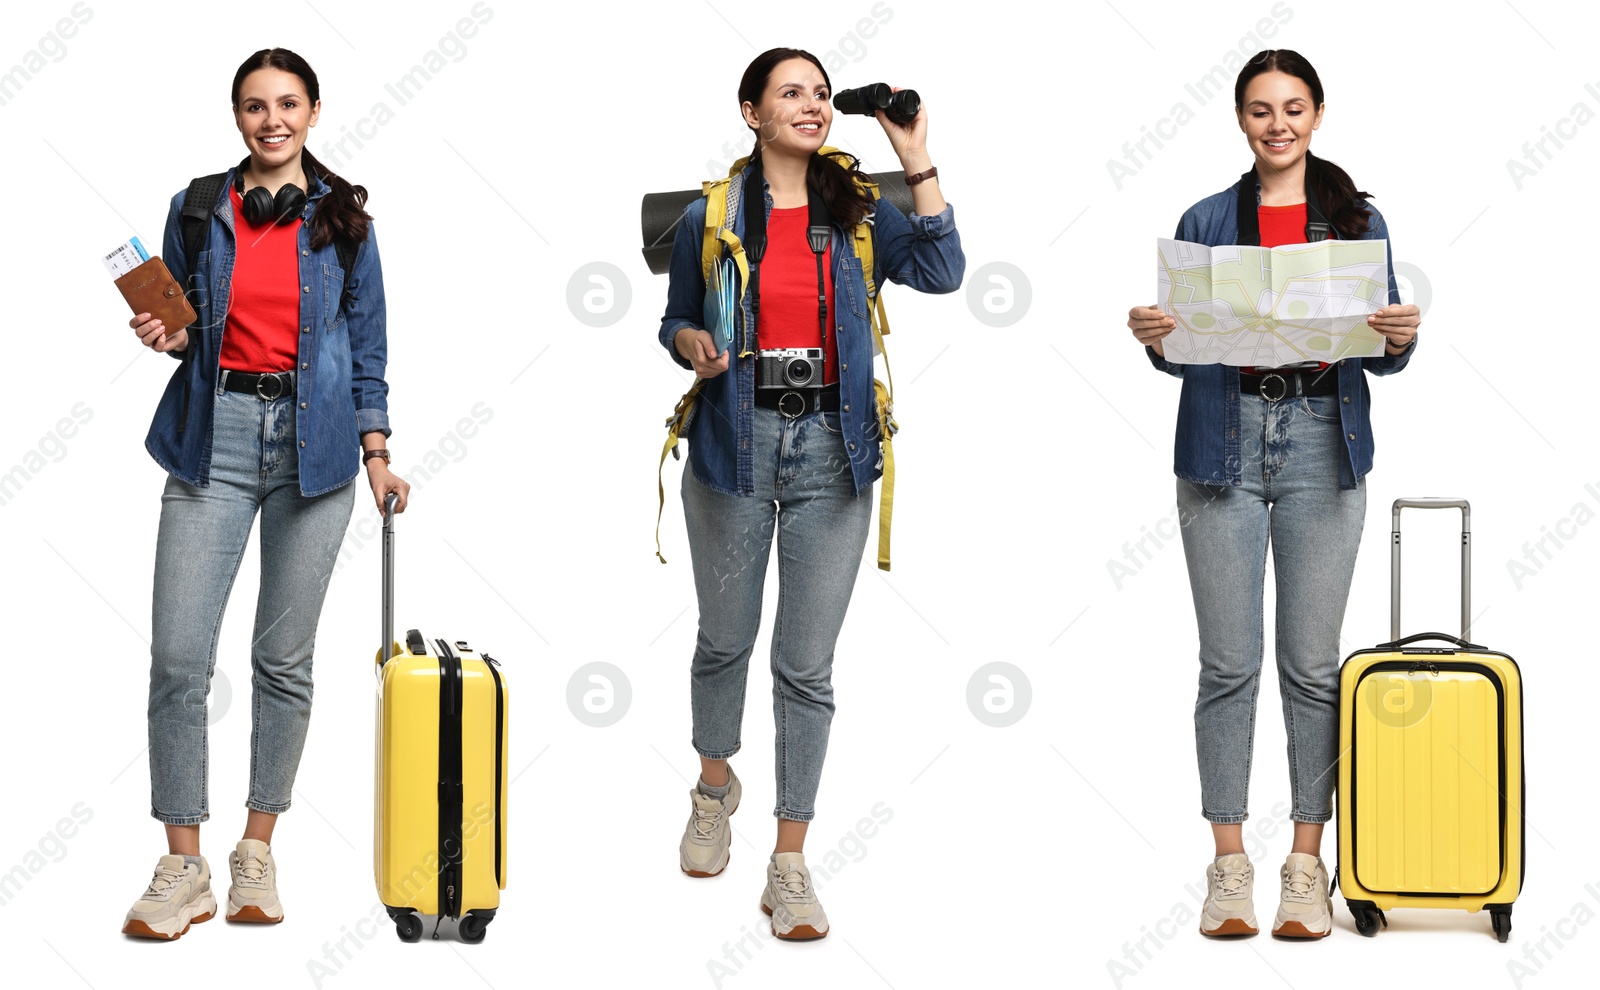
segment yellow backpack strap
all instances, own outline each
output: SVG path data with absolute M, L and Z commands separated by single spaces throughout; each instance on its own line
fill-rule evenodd
M 880 489 L 878 567 L 886 571 L 890 570 L 890 541 L 893 509 L 895 469 L 892 440 L 899 427 L 893 416 L 892 377 L 881 334 L 875 324 L 873 330 L 875 343 L 884 356 L 886 373 L 890 383 L 886 386 L 880 381 L 874 380 L 875 404 L 879 422 L 883 467 Z
M 656 532 L 657 552 L 658 558 L 663 564 L 667 563 L 661 552 L 659 529 L 664 510 L 664 485 L 662 479 L 665 460 L 670 452 L 675 460 L 680 456 L 678 450 L 679 440 L 690 418 L 699 391 L 705 380 L 697 378 L 690 390 L 681 397 L 672 414 L 666 421 L 668 435 L 663 447 L 658 465 L 658 494 L 659 502 Z
M 884 354 L 882 337 L 891 333 L 880 292 L 875 282 L 875 259 L 871 224 L 863 222 L 857 224 L 853 231 L 857 257 L 861 260 L 867 296 L 869 320 L 873 328 L 876 353 Z M 876 202 L 880 197 L 880 191 L 876 182 L 862 181 L 857 185 Z
M 718 257 L 720 245 L 720 235 L 727 218 L 727 190 L 730 184 L 730 177 L 703 182 L 702 187 L 706 202 L 706 212 L 702 242 L 701 266 L 704 280 L 709 286 L 712 269 Z
M 873 335 L 875 353 L 883 355 L 888 385 L 874 380 L 875 403 L 879 424 L 883 466 L 880 489 L 878 567 L 886 571 L 890 570 L 890 547 L 894 493 L 895 469 L 892 440 L 899 427 L 893 417 L 893 398 L 892 375 L 883 339 L 890 331 L 881 296 L 875 281 L 875 261 L 872 226 L 864 221 L 855 226 L 853 233 L 856 255 L 861 262 L 868 303 L 869 322 Z M 876 201 L 880 195 L 877 183 L 863 182 L 860 187 Z
M 720 256 L 722 246 L 726 245 L 738 272 L 741 288 L 749 283 L 749 263 L 741 242 L 733 232 L 728 220 L 730 204 L 742 195 L 742 184 L 733 183 L 733 179 L 746 165 L 748 158 L 742 158 L 731 166 L 728 177 L 703 182 L 702 187 L 708 202 L 702 242 L 702 272 L 704 284 L 709 288 L 712 277 L 712 271 Z M 751 356 L 748 346 L 749 337 L 746 333 L 739 357 Z

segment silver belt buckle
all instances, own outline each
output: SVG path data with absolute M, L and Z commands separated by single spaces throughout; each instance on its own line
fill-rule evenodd
M 800 392 L 791 390 L 783 393 L 780 397 L 778 403 L 778 410 L 786 417 L 792 419 L 802 415 L 806 410 L 808 404 L 804 395 Z
M 283 395 L 286 387 L 286 376 L 281 373 L 263 373 L 257 377 L 256 392 L 259 399 L 266 401 L 274 400 Z M 270 393 L 264 390 L 264 386 L 270 377 L 275 386 Z
M 1270 402 L 1279 401 L 1288 395 L 1287 381 L 1284 377 L 1276 373 L 1269 373 L 1263 376 L 1258 388 L 1260 396 Z M 1269 395 L 1267 385 L 1271 379 L 1277 379 L 1282 389 L 1278 395 Z

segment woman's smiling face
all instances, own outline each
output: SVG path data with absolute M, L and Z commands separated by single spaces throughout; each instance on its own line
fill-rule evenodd
M 309 101 L 304 84 L 296 74 L 274 68 L 262 68 L 250 73 L 241 83 L 238 102 L 234 109 L 236 123 L 252 159 L 265 169 L 270 169 L 299 159 L 310 128 L 316 124 L 320 106 Z
M 779 63 L 770 74 L 758 106 L 745 101 L 742 108 L 747 125 L 757 130 L 764 152 L 770 148 L 798 155 L 813 154 L 825 144 L 833 113 L 827 79 L 819 67 L 804 58 L 792 58 Z
M 1239 124 L 1259 164 L 1282 171 L 1299 163 L 1309 149 L 1312 132 L 1320 126 L 1323 108 L 1313 105 L 1313 96 L 1306 82 L 1284 71 L 1264 72 L 1250 80 L 1245 91 L 1243 103 L 1237 112 Z

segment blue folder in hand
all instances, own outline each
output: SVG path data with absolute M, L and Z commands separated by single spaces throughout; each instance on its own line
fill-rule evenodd
M 733 260 L 729 258 L 719 258 L 712 267 L 710 280 L 706 287 L 703 309 L 704 329 L 711 334 L 719 356 L 727 350 L 733 337 L 735 322 L 738 318 L 739 306 L 737 287 L 738 278 Z

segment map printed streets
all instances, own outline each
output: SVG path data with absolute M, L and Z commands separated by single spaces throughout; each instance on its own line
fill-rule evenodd
M 1387 240 L 1334 240 L 1272 248 L 1233 245 L 1215 246 L 1158 238 L 1158 306 L 1175 320 L 1178 326 L 1162 341 L 1166 360 L 1175 363 L 1274 367 L 1312 360 L 1332 362 L 1349 357 L 1375 356 L 1384 353 L 1384 338 L 1366 325 L 1366 318 L 1387 303 Z

